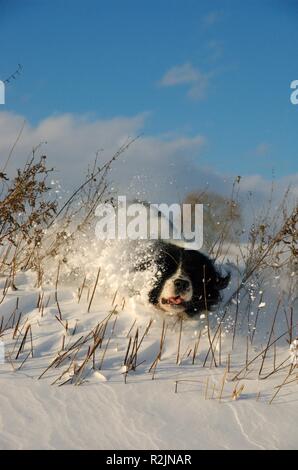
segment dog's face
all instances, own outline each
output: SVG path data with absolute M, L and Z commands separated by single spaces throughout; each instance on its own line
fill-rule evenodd
M 155 261 L 157 268 L 156 278 L 154 285 L 149 294 L 149 301 L 158 308 L 170 314 L 179 313 L 183 313 L 192 316 L 204 310 L 208 310 L 220 300 L 220 290 L 224 289 L 228 284 L 230 276 L 221 277 L 215 268 L 213 262 L 207 257 L 201 253 L 193 250 L 186 250 L 171 244 L 161 243 L 158 248 L 157 255 Z
M 180 266 L 174 274 L 167 279 L 164 282 L 158 297 L 158 305 L 161 309 L 171 313 L 175 310 L 176 311 L 184 311 L 186 303 L 191 301 L 193 294 L 192 280 L 187 274 L 182 271 Z

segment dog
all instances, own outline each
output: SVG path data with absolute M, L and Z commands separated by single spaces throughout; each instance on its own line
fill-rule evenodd
M 141 262 L 137 267 L 138 270 L 144 270 L 153 267 L 154 272 L 153 283 L 148 295 L 148 299 L 151 304 L 168 314 L 185 314 L 191 317 L 203 311 L 210 311 L 221 299 L 221 291 L 228 286 L 230 279 L 230 273 L 223 277 L 212 261 L 209 257 L 198 251 L 184 248 L 165 241 L 158 241 L 150 248 L 150 254 L 147 253 L 146 260 Z

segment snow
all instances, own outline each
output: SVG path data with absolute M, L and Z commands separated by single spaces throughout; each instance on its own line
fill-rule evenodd
M 297 365 L 298 361 L 298 341 L 296 338 L 290 345 L 290 356 L 291 362 L 293 365 Z
M 32 272 L 18 273 L 14 282 L 18 290 L 9 290 L 0 306 L 0 324 L 7 325 L 0 338 L 5 346 L 5 362 L 0 367 L 0 449 L 296 449 L 298 444 L 296 429 L 298 419 L 297 380 L 281 388 L 270 405 L 271 399 L 288 374 L 296 343 L 289 349 L 286 320 L 282 309 L 275 321 L 273 341 L 281 333 L 286 333 L 266 355 L 261 379 L 258 374 L 264 349 L 269 337 L 277 300 L 280 294 L 274 281 L 275 273 L 261 287 L 254 280 L 251 287 L 254 299 L 247 296 L 239 302 L 239 317 L 234 346 L 232 350 L 233 318 L 237 305 L 232 304 L 222 325 L 221 349 L 217 340 L 213 345 L 217 366 L 210 367 L 211 353 L 204 368 L 204 360 L 208 351 L 207 316 L 203 313 L 199 319 L 183 321 L 180 341 L 181 321 L 174 316 L 165 317 L 145 301 L 149 278 L 137 279 L 121 265 L 114 247 L 102 251 L 98 258 L 87 253 L 76 259 L 70 257 L 71 267 L 64 265 L 58 285 L 57 296 L 62 317 L 60 322 L 55 295 L 55 281 L 57 263 L 47 265 L 47 280 L 42 287 L 36 287 L 36 274 Z M 67 358 L 57 367 L 46 368 L 60 355 L 82 338 L 86 340 L 72 362 Z M 78 371 L 95 342 L 93 336 L 88 334 L 98 326 L 105 327 L 105 334 L 101 344 L 82 370 Z M 131 336 L 131 347 L 137 332 L 139 347 L 134 369 L 123 363 Z M 80 269 L 84 265 L 88 271 L 88 283 L 78 300 L 78 288 L 82 282 Z M 30 327 L 24 349 L 15 359 L 27 326 L 31 326 L 33 353 L 31 357 Z M 209 317 L 213 335 L 222 312 L 221 306 Z M 99 265 L 103 266 L 93 300 L 90 307 L 90 299 Z M 248 348 L 248 362 L 257 355 L 261 356 L 239 375 L 239 379 L 232 380 L 246 366 L 247 344 Z M 278 365 L 284 360 L 281 370 L 265 378 L 273 369 L 273 360 Z M 199 342 L 197 354 L 192 365 L 194 346 Z M 228 296 L 238 282 L 235 274 Z M 163 330 L 165 337 L 160 357 L 160 344 Z M 250 335 L 254 333 L 252 345 L 247 339 L 248 330 Z M 1 292 L 6 282 L 3 277 L 0 281 Z M 15 324 L 21 312 L 21 319 L 17 329 Z M 253 329 L 258 314 L 257 327 Z M 294 370 L 291 379 L 297 377 Z

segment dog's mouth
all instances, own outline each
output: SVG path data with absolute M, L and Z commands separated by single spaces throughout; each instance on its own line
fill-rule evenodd
M 175 306 L 178 305 L 178 306 L 184 304 L 185 300 L 179 295 L 178 296 L 174 296 L 167 298 L 162 298 L 161 301 L 162 304 L 166 304 Z

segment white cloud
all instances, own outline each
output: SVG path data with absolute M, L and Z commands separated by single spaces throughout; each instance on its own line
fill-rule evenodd
M 254 151 L 255 155 L 260 156 L 267 156 L 271 149 L 271 145 L 265 142 L 260 142 L 256 147 Z
M 60 180 L 64 188 L 70 189 L 76 186 L 82 181 L 88 165 L 93 161 L 97 149 L 103 149 L 99 156 L 102 162 L 107 161 L 129 137 L 140 135 L 144 127 L 147 113 L 131 117 L 120 117 L 104 120 L 91 120 L 86 117 L 79 117 L 69 114 L 54 116 L 44 119 L 35 126 L 26 123 L 20 139 L 10 160 L 7 170 L 11 175 L 16 168 L 24 164 L 33 147 L 37 146 L 41 142 L 47 142 L 40 151 L 48 156 L 48 166 L 55 166 L 55 178 Z M 178 197 L 178 188 L 183 193 L 183 186 L 187 184 L 187 173 L 191 175 L 194 170 L 196 159 L 204 144 L 204 138 L 200 134 L 193 137 L 178 137 L 168 138 L 148 136 L 143 136 L 130 147 L 114 165 L 111 178 L 122 193 L 134 194 L 143 192 L 145 197 Z M 24 117 L 6 112 L 0 112 L 0 152 L 1 158 L 0 169 L 2 169 L 12 146 L 24 122 Z
M 174 86 L 180 84 L 190 83 L 195 82 L 200 78 L 200 74 L 190 63 L 186 63 L 179 66 L 175 66 L 168 70 L 159 83 L 163 86 Z
M 252 175 L 248 175 L 242 178 L 241 183 L 242 190 L 246 192 L 252 192 L 256 195 L 263 196 L 264 199 L 271 193 L 272 187 L 275 195 L 275 200 L 280 202 L 281 199 L 286 190 L 289 188 L 291 189 L 291 196 L 294 198 L 298 198 L 298 173 L 294 173 L 294 174 L 281 177 L 282 178 L 277 178 L 271 181 L 265 179 L 260 175 L 256 174 Z
M 167 137 L 145 135 L 135 142 L 115 164 L 110 175 L 110 179 L 118 193 L 132 197 L 138 197 L 155 202 L 181 202 L 186 194 L 192 190 L 208 188 L 224 195 L 230 195 L 232 183 L 235 175 L 221 175 L 213 168 L 204 167 L 200 162 L 200 156 L 204 150 L 206 140 L 201 134 L 192 137 L 180 136 Z M 78 117 L 70 114 L 48 117 L 34 126 L 27 123 L 6 170 L 12 175 L 14 169 L 23 165 L 34 146 L 44 141 L 49 142 L 40 150 L 48 156 L 48 164 L 55 167 L 55 178 L 60 180 L 63 189 L 70 190 L 78 186 L 83 180 L 88 164 L 92 163 L 96 150 L 105 149 L 100 155 L 101 162 L 106 161 L 128 138 L 140 134 L 146 125 L 146 113 L 131 117 L 120 117 L 104 120 L 91 120 L 86 117 Z M 24 117 L 6 112 L 0 112 L 0 170 L 2 169 L 10 150 L 23 123 Z M 257 201 L 267 201 L 271 188 L 271 182 L 258 175 L 252 175 L 241 178 L 242 193 L 253 192 Z M 276 193 L 278 197 L 291 182 L 294 194 L 298 195 L 298 174 L 275 180 Z
M 211 11 L 204 16 L 202 20 L 202 23 L 204 27 L 210 27 L 222 20 L 223 14 L 223 12 L 219 10 L 213 10 L 215 11 Z
M 27 122 L 11 159 L 10 166 L 16 167 L 25 162 L 33 147 L 46 140 L 47 145 L 43 146 L 43 152 L 49 156 L 50 164 L 55 166 L 65 179 L 65 181 L 76 182 L 81 178 L 82 172 L 90 161 L 91 162 L 97 150 L 103 148 L 107 151 L 107 158 L 110 153 L 117 150 L 127 137 L 134 135 L 143 127 L 146 114 L 142 114 L 132 117 L 118 117 L 108 120 L 91 120 L 86 117 L 79 117 L 69 114 L 64 114 L 44 119 L 34 127 Z M 6 112 L 0 112 L 0 154 L 4 161 L 10 150 L 25 119 L 21 116 Z
M 222 57 L 224 49 L 224 45 L 222 41 L 216 40 L 214 39 L 207 42 L 207 47 L 209 54 L 209 59 L 213 61 L 215 61 Z
M 210 74 L 202 73 L 199 69 L 194 67 L 191 63 L 186 63 L 184 64 L 175 66 L 171 68 L 167 71 L 159 82 L 160 86 L 167 87 L 182 85 L 189 85 L 188 96 L 191 98 L 196 100 L 205 97 L 206 92 L 209 82 Z

